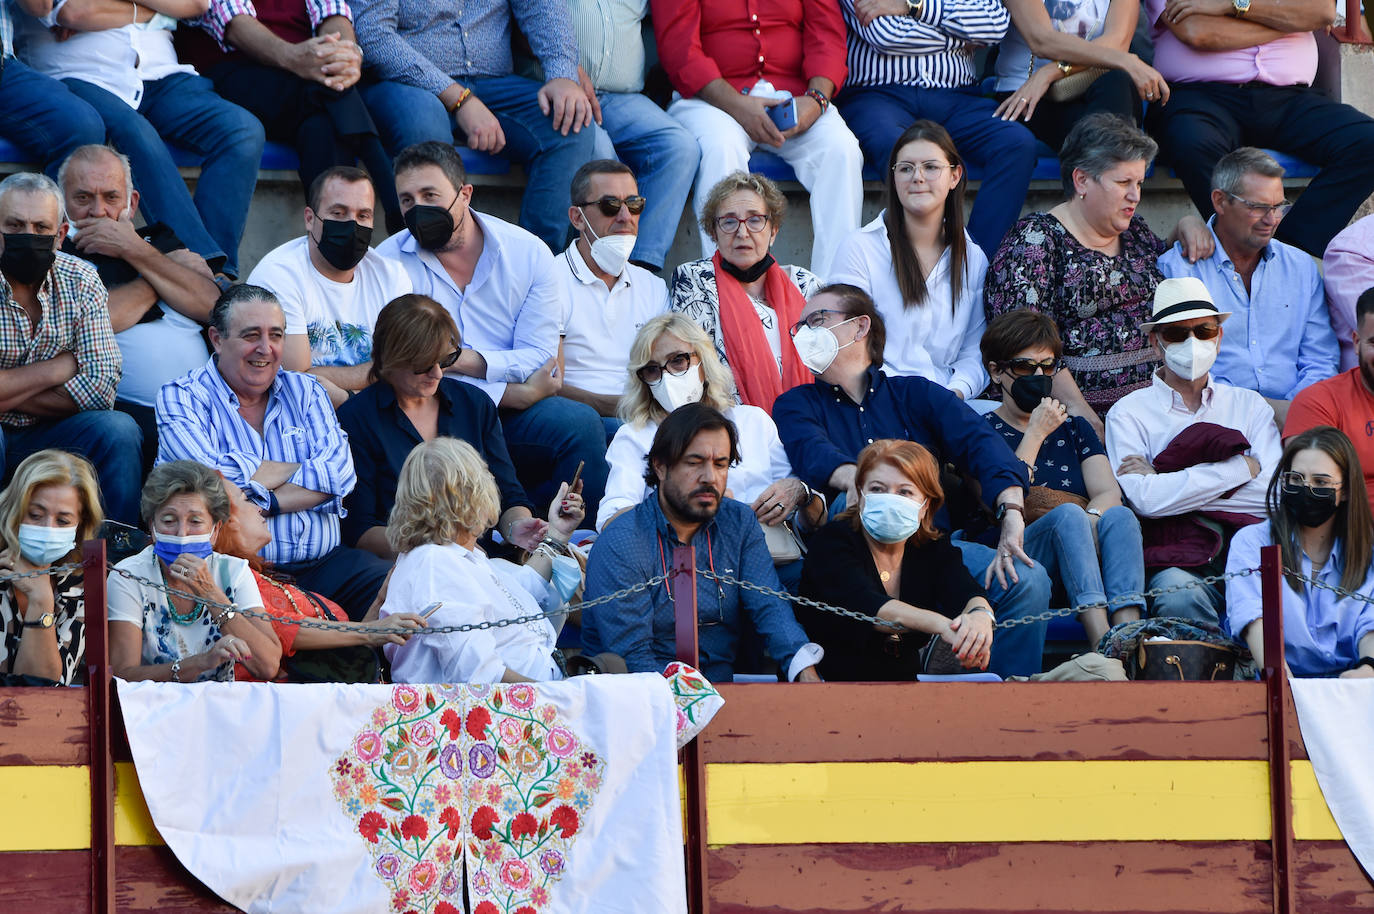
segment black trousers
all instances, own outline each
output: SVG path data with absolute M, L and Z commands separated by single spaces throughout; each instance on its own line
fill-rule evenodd
M 1319 90 L 1307 87 L 1175 82 L 1167 106 L 1152 105 L 1146 119 L 1203 218 L 1213 214 L 1211 173 L 1221 157 L 1240 146 L 1256 146 L 1291 154 L 1321 168 L 1318 176 L 1311 181 L 1278 229 L 1277 236 L 1319 258 L 1334 235 L 1345 228 L 1358 207 L 1374 190 L 1374 120 L 1348 105 L 1337 103 Z
M 300 160 L 299 177 L 306 192 L 317 175 L 335 165 L 354 165 L 360 160 L 372 178 L 377 194 L 377 204 L 382 208 L 393 231 L 401 224 L 391 162 L 370 120 L 356 86 L 346 92 L 353 97 L 345 101 L 342 94 L 278 68 L 234 59 L 216 65 L 208 74 L 220 95 L 253 113 L 262 123 L 268 139 L 294 147 Z M 340 115 L 340 106 L 347 113 Z
M 385 580 L 393 564 L 369 552 L 340 545 L 319 560 L 276 565 L 276 570 L 293 576 L 300 588 L 320 594 L 338 603 L 352 621 L 360 621 L 367 612 Z

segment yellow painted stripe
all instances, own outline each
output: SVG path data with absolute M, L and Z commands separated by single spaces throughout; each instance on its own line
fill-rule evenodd
M 5 823 L 0 829 L 0 851 L 59 850 L 85 849 L 90 847 L 90 793 L 89 770 L 87 766 L 0 766 L 0 801 Z
M 1004 842 L 1029 841 L 1266 840 L 1270 837 L 1268 766 L 1264 761 L 1065 761 L 766 764 L 719 764 L 707 766 L 708 842 L 713 845 L 748 844 Z M 1306 840 L 1340 838 L 1306 760 L 1293 763 L 1295 837 Z
M 130 763 L 116 763 L 115 830 L 116 845 L 135 846 L 160 845 L 164 843 L 152 821 L 139 783 L 134 765 Z

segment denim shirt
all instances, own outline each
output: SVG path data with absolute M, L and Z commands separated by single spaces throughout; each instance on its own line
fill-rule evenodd
M 788 604 L 781 599 L 696 576 L 700 662 L 696 665 L 713 683 L 731 680 L 739 642 L 743 610 L 765 641 L 770 656 L 786 671 L 793 656 L 808 640 Z M 665 573 L 672 566 L 674 549 L 682 543 L 660 507 L 657 491 L 607 525 L 590 554 L 585 595 L 589 601 Z M 674 608 L 668 580 L 653 588 L 589 610 L 583 617 L 583 647 L 588 654 L 611 651 L 622 655 L 630 672 L 659 672 L 676 659 Z M 742 503 L 726 497 L 713 520 L 703 525 L 693 538 L 696 567 L 776 590 L 782 590 L 755 514 Z

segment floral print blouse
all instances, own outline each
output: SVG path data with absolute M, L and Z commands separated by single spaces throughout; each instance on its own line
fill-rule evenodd
M 1019 220 L 1003 241 L 995 257 L 985 285 L 985 304 L 989 318 L 1020 308 L 1030 308 L 1052 316 L 1063 339 L 1066 362 L 1087 402 L 1101 414 L 1126 393 L 1149 385 L 1156 360 L 1138 326 L 1150 317 L 1156 285 L 1163 277 L 1155 262 L 1167 246 L 1137 214 L 1121 237 L 1121 251 L 1115 258 L 1083 246 L 1053 214 L 1036 213 Z
M 54 600 L 55 625 L 62 668 L 60 684 L 69 685 L 84 682 L 85 641 L 84 604 L 84 581 L 82 569 L 78 569 L 51 577 Z M 24 634 L 46 635 L 37 629 L 25 629 L 11 582 L 0 583 L 0 673 L 11 673 Z

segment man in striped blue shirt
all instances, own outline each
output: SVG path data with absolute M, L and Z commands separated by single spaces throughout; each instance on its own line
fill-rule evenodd
M 273 538 L 261 553 L 279 571 L 293 575 L 303 589 L 320 593 L 340 604 L 355 622 L 365 616 L 391 565 L 371 553 L 339 545 L 342 501 L 356 483 L 351 453 L 324 388 L 309 374 L 281 370 L 280 363 L 285 336 L 285 316 L 271 291 L 243 283 L 221 294 L 212 312 L 209 336 L 216 352 L 204 366 L 162 386 L 157 403 L 159 442 L 158 463 L 186 458 L 220 470 L 227 482 L 240 487 L 267 519 Z
M 848 31 L 848 84 L 837 102 L 870 163 L 884 168 L 899 135 L 916 120 L 927 119 L 940 123 L 950 133 L 964 161 L 983 169 L 982 181 L 967 229 L 990 260 L 1021 211 L 1037 156 L 1035 138 L 1024 125 L 994 117 L 997 101 L 981 96 L 972 59 L 978 47 L 999 43 L 1008 30 L 1010 15 L 1001 0 L 839 0 Z

